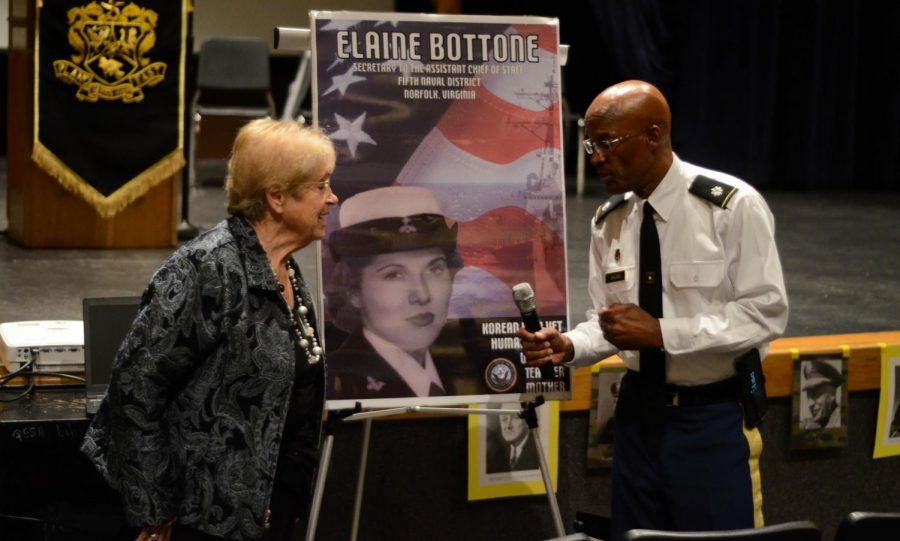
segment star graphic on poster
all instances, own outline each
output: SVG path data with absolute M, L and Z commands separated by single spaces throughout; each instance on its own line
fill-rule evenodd
M 322 95 L 326 95 L 336 90 L 339 91 L 342 96 L 345 95 L 348 86 L 353 83 L 365 80 L 365 77 L 359 76 L 354 74 L 354 68 L 352 67 L 342 75 L 336 76 L 332 78 L 332 85 Z
M 335 58 L 332 62 L 325 70 L 330 72 L 334 67 L 335 67 L 343 64 L 344 60 L 340 58 Z
M 369 135 L 362 130 L 362 126 L 365 120 L 366 114 L 365 112 L 352 121 L 337 114 L 334 115 L 339 128 L 328 136 L 334 140 L 342 140 L 346 141 L 352 156 L 355 156 L 357 148 L 360 143 L 377 144 Z

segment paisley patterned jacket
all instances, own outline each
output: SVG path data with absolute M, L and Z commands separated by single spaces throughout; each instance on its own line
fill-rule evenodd
M 156 272 L 143 296 L 141 309 L 117 355 L 108 394 L 88 430 L 81 448 L 113 487 L 122 494 L 127 520 L 134 526 L 158 525 L 175 516 L 180 523 L 212 535 L 235 539 L 255 539 L 264 537 L 267 513 L 298 352 L 291 334 L 287 308 L 283 301 L 268 260 L 247 218 L 233 216 L 175 252 Z M 325 380 L 317 388 L 310 426 L 320 427 Z M 307 287 L 300 277 L 304 305 L 313 306 Z M 316 441 L 321 443 L 321 427 Z

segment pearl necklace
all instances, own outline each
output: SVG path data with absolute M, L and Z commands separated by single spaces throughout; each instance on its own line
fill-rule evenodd
M 295 332 L 298 345 L 305 351 L 307 358 L 308 364 L 314 364 L 320 361 L 324 352 L 322 348 L 318 345 L 314 330 L 307 317 L 309 310 L 303 303 L 300 291 L 294 271 L 290 264 L 285 264 L 297 307 L 296 311 L 300 317 L 299 322 L 292 310 L 284 294 L 283 287 L 280 288 L 281 294 L 286 306 L 287 305 L 290 322 Z

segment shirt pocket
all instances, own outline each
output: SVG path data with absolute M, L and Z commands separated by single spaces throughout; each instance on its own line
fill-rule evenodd
M 698 261 L 671 263 L 669 266 L 669 280 L 674 287 L 678 288 L 711 288 L 721 285 L 725 277 L 725 262 L 722 260 L 714 261 Z
M 605 269 L 604 276 L 605 287 L 608 293 L 620 299 L 634 288 L 635 280 L 635 266 L 627 266 L 625 267 L 614 267 Z

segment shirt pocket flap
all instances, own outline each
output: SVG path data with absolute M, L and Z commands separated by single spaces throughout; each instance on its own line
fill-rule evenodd
M 723 282 L 725 275 L 725 266 L 724 261 L 700 261 L 673 263 L 669 265 L 669 278 L 672 284 L 676 287 L 715 287 Z

